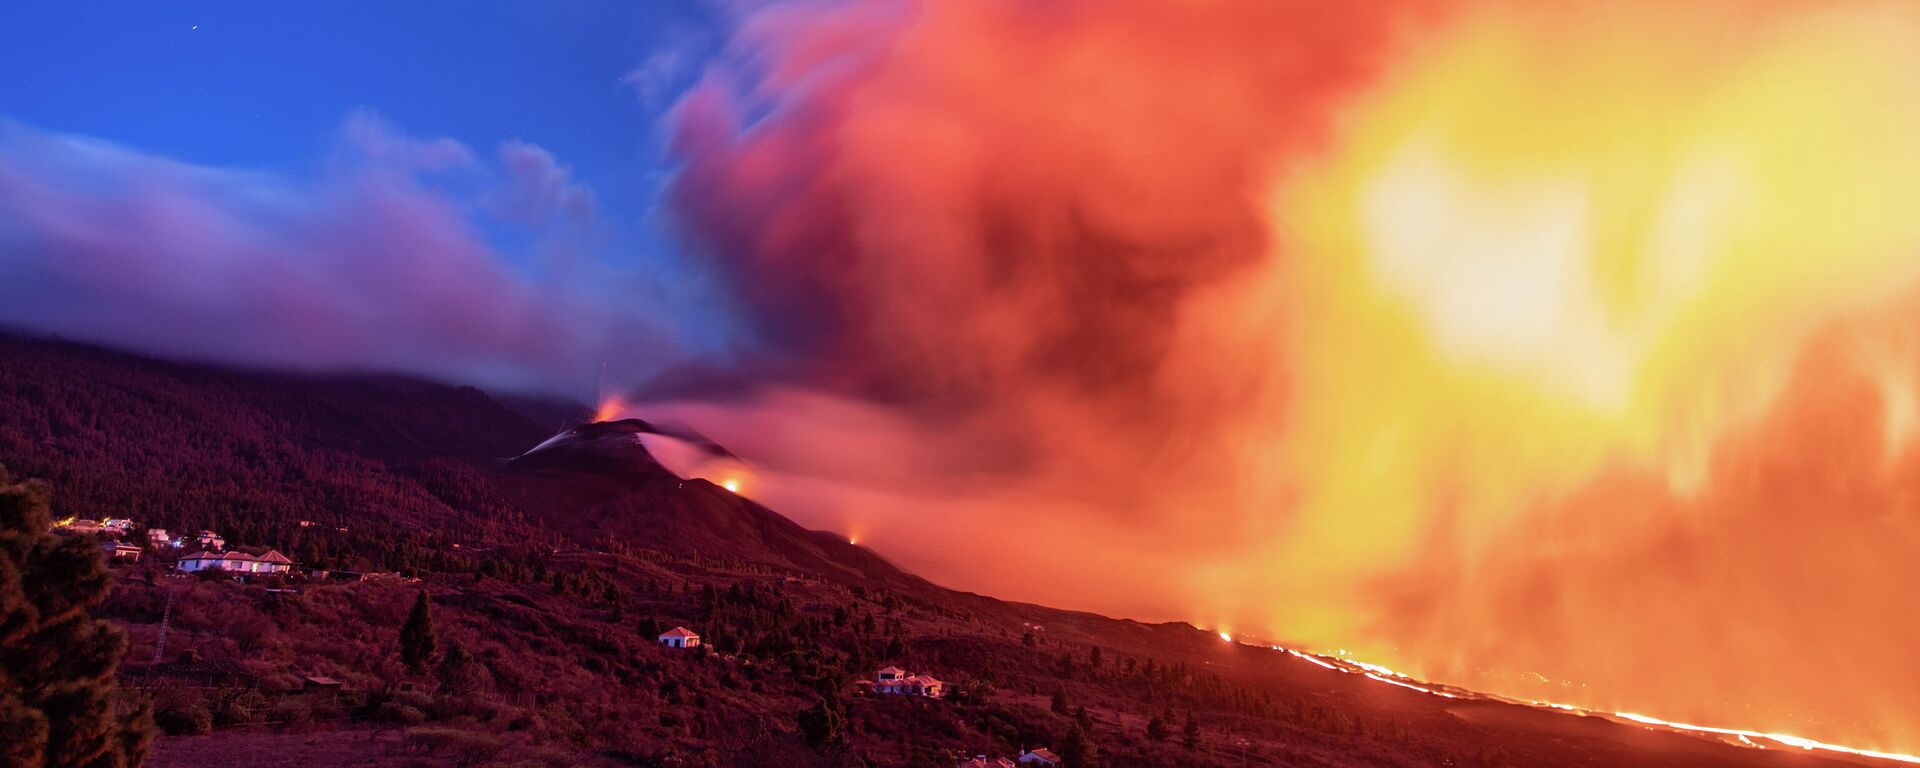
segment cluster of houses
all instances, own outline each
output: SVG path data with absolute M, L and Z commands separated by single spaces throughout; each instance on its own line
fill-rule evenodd
M 972 758 L 959 763 L 959 768 L 1057 768 L 1063 764 L 1062 757 L 1043 747 L 1020 753 L 1016 761 L 1001 757 L 989 757 L 985 755 L 976 755 Z
M 946 693 L 946 683 L 929 675 L 917 675 L 895 666 L 888 666 L 877 671 L 873 681 L 859 681 L 858 685 L 877 694 L 940 698 Z M 683 626 L 677 626 L 658 635 L 657 642 L 662 646 L 678 649 L 695 648 L 701 644 L 701 636 Z
M 146 550 L 137 544 L 127 540 L 138 525 L 135 521 L 123 518 L 109 518 L 98 520 L 69 518 L 55 523 L 53 527 L 54 532 L 66 535 L 91 535 L 100 539 L 102 548 L 109 558 L 114 560 L 139 561 Z M 147 529 L 148 542 L 156 549 L 169 546 L 178 546 L 179 541 L 171 539 L 165 529 Z
M 886 695 L 895 695 L 940 698 L 945 694 L 945 683 L 929 675 L 916 675 L 898 667 L 888 666 L 877 671 L 874 682 L 861 681 L 862 687 L 870 685 L 874 693 Z
M 271 548 L 261 555 L 227 550 L 225 537 L 213 530 L 202 530 L 197 535 L 176 537 L 164 528 L 150 528 L 145 531 L 148 546 L 156 552 L 181 549 L 191 543 L 197 545 L 196 549 L 180 555 L 173 566 L 179 571 L 191 573 L 214 570 L 243 574 L 284 574 L 294 570 L 294 560 Z M 110 558 L 117 560 L 139 561 L 146 549 L 127 540 L 137 525 L 134 521 L 120 518 L 110 518 L 102 520 L 66 519 L 54 525 L 57 532 L 73 535 L 93 535 L 102 539 L 102 548 Z

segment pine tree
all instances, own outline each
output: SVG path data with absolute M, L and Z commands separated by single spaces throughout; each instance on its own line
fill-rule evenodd
M 1149 740 L 1155 742 L 1164 742 L 1169 735 L 1168 729 L 1168 717 L 1154 716 L 1149 721 L 1146 728 L 1146 735 Z
M 437 642 L 432 625 L 429 610 L 429 602 L 427 593 L 423 590 L 418 593 L 416 601 L 400 633 L 400 646 L 401 658 L 408 668 L 416 672 L 423 671 L 432 660 L 437 648 Z
M 136 766 L 144 761 L 153 735 L 151 708 L 143 703 L 128 717 L 115 714 L 119 704 L 113 674 L 127 647 L 124 633 L 105 621 L 92 619 L 86 611 L 106 598 L 112 583 L 101 552 L 88 538 L 61 538 L 48 533 L 52 519 L 46 487 L 38 483 L 14 483 L 4 467 L 0 467 L 0 764 L 57 768 L 84 766 Z
M 1067 699 L 1066 693 L 1063 687 L 1056 687 L 1051 700 L 1051 709 L 1055 714 L 1067 715 L 1070 711 Z
M 1199 745 L 1200 735 L 1199 723 L 1190 709 L 1184 726 L 1183 743 L 1187 749 L 1197 749 Z
M 1068 768 L 1095 768 L 1099 763 L 1098 748 L 1086 729 L 1076 724 L 1069 733 L 1060 753 L 1064 763 Z
M 488 685 L 491 677 L 485 666 L 480 663 L 464 646 L 456 642 L 450 642 L 447 652 L 442 659 L 437 672 L 443 691 L 457 695 L 467 695 L 475 692 Z

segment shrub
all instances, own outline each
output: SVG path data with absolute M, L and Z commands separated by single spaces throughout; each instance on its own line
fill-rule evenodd
M 209 733 L 213 727 L 213 715 L 204 704 L 196 701 L 186 705 L 158 710 L 154 714 L 155 723 L 168 735 L 197 735 Z
M 267 718 L 271 722 L 292 724 L 305 722 L 313 717 L 313 710 L 307 702 L 299 698 L 293 697 L 282 697 L 271 705 L 268 711 Z
M 374 717 L 377 721 L 405 725 L 416 725 L 426 720 L 426 714 L 417 708 L 397 701 L 390 700 L 381 704 L 374 713 Z
M 257 692 L 246 691 L 229 700 L 214 713 L 215 724 L 222 727 L 248 724 L 256 721 L 259 715 L 265 711 L 267 703 L 264 697 Z
M 413 751 L 451 758 L 455 764 L 463 766 L 474 765 L 500 754 L 505 748 L 505 742 L 497 736 L 484 733 L 448 728 L 411 728 L 406 735 L 406 749 Z

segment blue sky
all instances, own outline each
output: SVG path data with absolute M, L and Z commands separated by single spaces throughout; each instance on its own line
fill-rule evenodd
M 246 0 L 231 2 L 44 2 L 12 7 L 0 32 L 0 115 L 48 131 L 92 136 L 199 165 L 264 169 L 295 176 L 310 174 L 330 149 L 343 119 L 353 110 L 371 110 L 412 135 L 449 137 L 482 149 L 512 138 L 545 147 L 596 193 L 607 215 L 634 247 L 663 247 L 642 221 L 666 172 L 659 118 L 677 92 L 692 82 L 720 39 L 712 10 L 693 0 L 626 2 L 583 1 L 521 3 L 444 0 L 304 3 Z M 654 83 L 647 89 L 627 76 L 642 70 Z
M 722 6 L 709 0 L 514 3 L 443 0 L 303 3 L 245 2 L 45 2 L 10 8 L 0 31 L 0 324 L 171 355 L 256 364 L 398 369 L 460 380 L 575 391 L 620 363 L 641 378 L 674 361 L 722 356 L 739 339 L 724 287 L 703 262 L 684 254 L 659 203 L 673 173 L 665 116 L 702 75 L 726 39 Z M 412 293 L 362 291 L 367 284 L 406 286 Z

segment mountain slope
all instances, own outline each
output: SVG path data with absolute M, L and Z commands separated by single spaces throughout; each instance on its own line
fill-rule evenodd
M 1716 741 L 1490 701 L 1434 697 L 1260 648 L 1229 643 L 1185 624 L 1146 624 L 944 590 L 831 533 L 811 531 L 708 482 L 674 478 L 637 441 L 645 422 L 584 425 L 558 437 L 477 390 L 381 376 L 315 376 L 237 371 L 161 361 L 63 342 L 0 336 L 0 465 L 52 481 L 62 514 L 127 517 L 177 530 L 220 529 L 237 546 L 275 546 L 310 564 L 417 574 L 424 581 L 302 587 L 295 598 L 232 584 L 175 585 L 151 562 L 128 571 L 114 607 L 140 654 L 153 654 L 162 604 L 179 596 L 176 636 L 203 657 L 229 660 L 279 705 L 294 700 L 292 672 L 343 677 L 374 697 L 329 727 L 352 727 L 366 718 L 411 717 L 388 703 L 519 743 L 632 764 L 689 764 L 687 754 L 730 765 L 819 765 L 940 763 L 940 750 L 1008 753 L 1019 746 L 1061 742 L 1081 718 L 1115 765 L 1633 765 L 1637 766 L 1838 765 L 1818 755 L 1734 748 Z M 430 590 L 450 638 L 472 645 L 504 710 L 465 699 L 407 703 L 389 687 L 402 675 L 385 653 L 414 588 Z M 943 703 L 849 698 L 839 740 L 808 748 L 798 714 L 884 662 L 935 672 L 968 694 Z M 663 655 L 643 630 L 654 620 L 696 625 L 721 653 L 697 660 Z M 160 744 L 178 765 L 247 748 L 258 731 L 235 729 Z M 1202 731 L 1195 747 L 1145 737 L 1149 718 L 1193 715 Z M 172 674 L 135 656 L 127 674 L 146 682 Z M 1052 711 L 1057 696 L 1085 714 Z
M 494 488 L 553 526 L 587 537 L 604 536 L 642 541 L 680 554 L 731 557 L 847 582 L 913 590 L 927 597 L 941 592 L 932 585 L 910 575 L 871 552 L 851 544 L 837 534 L 808 530 L 760 505 L 702 479 L 682 480 L 657 463 L 638 436 L 657 433 L 642 420 L 580 424 L 509 460 L 493 479 Z

